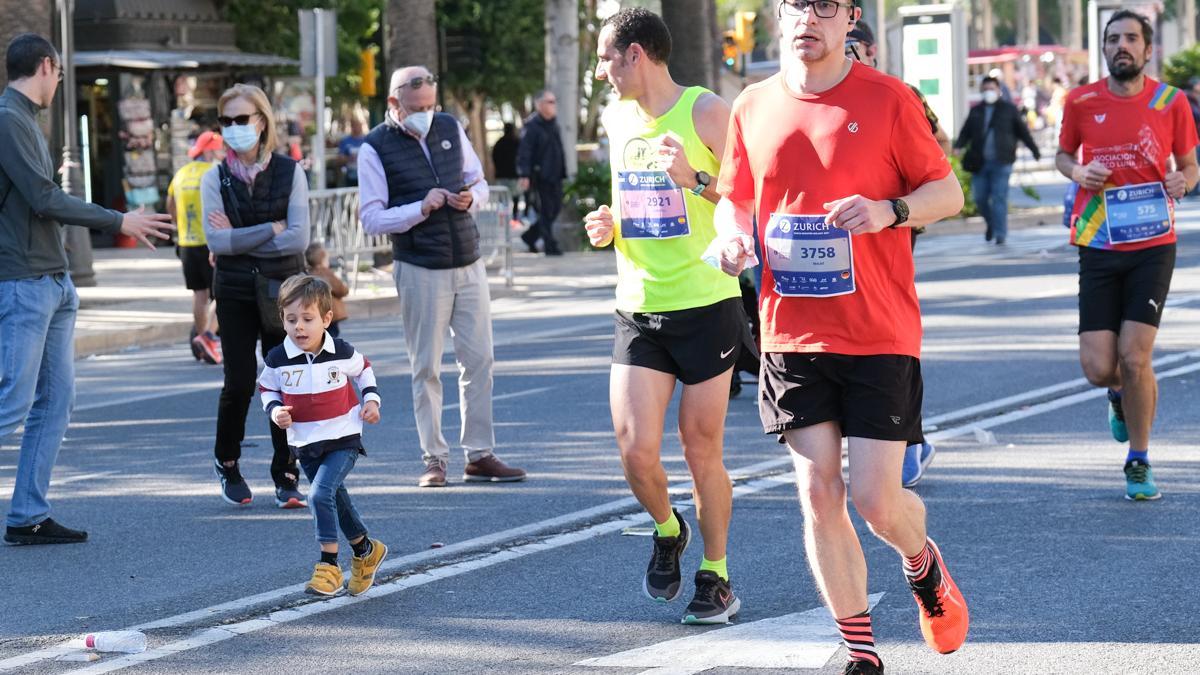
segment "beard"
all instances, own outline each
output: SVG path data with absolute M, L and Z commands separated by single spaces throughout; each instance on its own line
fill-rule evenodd
M 1143 71 L 1145 64 L 1138 65 L 1131 57 L 1117 64 L 1114 56 L 1114 62 L 1108 63 L 1109 73 L 1114 80 L 1121 82 L 1127 82 L 1136 79 Z

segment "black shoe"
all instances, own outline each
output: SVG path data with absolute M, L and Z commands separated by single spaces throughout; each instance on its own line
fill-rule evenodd
M 731 380 L 729 396 L 730 400 L 737 397 L 742 393 L 742 384 L 739 375 L 735 372 Z
M 520 235 L 521 240 L 525 243 L 530 253 L 539 253 L 536 245 L 538 237 L 532 226 Z
M 682 620 L 683 624 L 726 624 L 740 611 L 740 601 L 734 594 L 730 583 L 724 580 L 714 572 L 702 569 L 695 576 L 695 594 Z
M 282 509 L 287 509 L 306 508 L 305 499 L 305 495 L 298 490 L 298 480 L 296 474 L 284 473 L 276 479 L 275 496 L 275 502 L 277 506 Z
M 868 661 L 854 660 L 847 662 L 841 675 L 883 675 L 884 669 L 882 665 L 877 666 Z
M 996 240 L 996 244 L 999 245 L 1005 245 L 1006 241 L 1007 240 L 1003 237 L 997 237 Z
M 220 460 L 214 460 L 214 470 L 221 483 L 222 497 L 226 502 L 235 505 L 249 505 L 252 500 L 252 492 L 240 474 L 239 465 L 235 462 L 233 466 L 227 467 L 222 464 Z
M 992 229 L 989 225 L 985 232 L 985 241 L 992 241 L 994 234 Z
M 59 524 L 49 517 L 41 522 L 31 526 L 18 527 L 8 526 L 4 538 L 5 542 L 12 545 L 38 545 L 80 543 L 86 542 L 88 537 L 87 532 L 68 528 Z
M 656 534 L 652 537 L 654 546 L 651 559 L 643 583 L 643 591 L 650 599 L 662 602 L 670 602 L 679 596 L 681 588 L 680 560 L 690 541 L 690 527 L 677 510 L 672 509 L 680 527 L 680 534 L 675 537 L 660 537 Z

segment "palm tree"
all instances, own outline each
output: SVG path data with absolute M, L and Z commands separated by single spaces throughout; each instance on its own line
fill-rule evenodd
M 580 6 L 579 0 L 546 0 L 545 13 L 546 40 L 545 61 L 545 86 L 555 93 L 558 103 L 557 120 L 562 132 L 563 147 L 567 149 L 566 156 L 568 174 L 573 176 L 577 169 L 577 157 L 575 149 L 579 133 L 580 73 L 580 38 L 579 34 Z
M 385 80 L 390 77 L 390 72 L 397 68 L 410 65 L 425 65 L 432 72 L 438 72 L 438 33 L 434 0 L 388 0 L 386 12 L 386 62 L 387 74 Z
M 662 0 L 662 17 L 670 30 L 672 38 L 672 51 L 669 64 L 672 75 L 679 84 L 704 86 L 711 89 L 715 86 L 719 57 L 716 39 L 716 9 L 715 0 Z

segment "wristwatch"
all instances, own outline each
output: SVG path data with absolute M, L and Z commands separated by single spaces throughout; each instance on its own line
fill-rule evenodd
M 710 185 L 712 180 L 710 175 L 703 171 L 697 171 L 695 175 L 697 185 L 689 191 L 696 196 L 701 196 L 705 189 Z
M 906 222 L 909 218 L 910 213 L 908 205 L 901 199 L 890 200 L 896 219 L 889 227 L 893 229 Z

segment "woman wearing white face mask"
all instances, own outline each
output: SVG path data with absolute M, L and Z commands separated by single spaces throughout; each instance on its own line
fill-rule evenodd
M 257 366 L 254 349 L 258 341 L 263 355 L 283 341 L 285 334 L 275 300 L 282 281 L 305 270 L 304 252 L 309 242 L 307 178 L 299 165 L 292 159 L 274 152 L 278 144 L 270 103 L 261 89 L 240 83 L 227 90 L 218 101 L 218 115 L 222 136 L 229 149 L 226 160 L 205 175 L 201 185 L 205 231 L 210 249 L 217 257 L 212 288 L 221 329 L 225 379 L 219 402 L 214 465 L 226 501 L 236 505 L 249 504 L 253 495 L 242 477 L 238 463 L 248 409 L 254 390 Z M 305 496 L 298 491 L 298 470 L 288 448 L 285 432 L 269 422 L 274 453 L 271 465 L 277 507 L 303 508 Z

